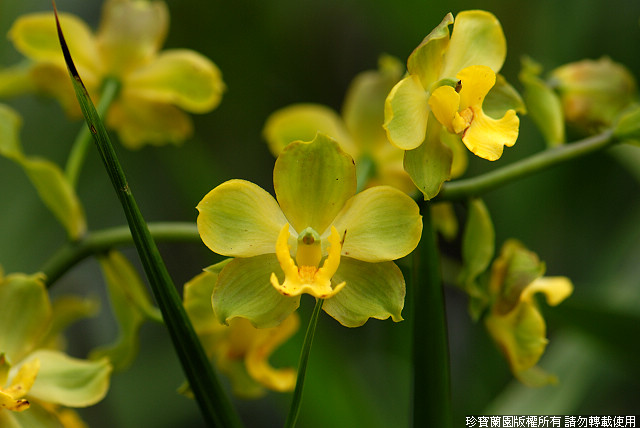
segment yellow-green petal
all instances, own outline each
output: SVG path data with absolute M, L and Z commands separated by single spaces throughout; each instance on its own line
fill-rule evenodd
M 402 321 L 401 312 L 403 308 L 406 290 L 403 276 L 399 268 L 392 262 L 369 263 L 343 256 L 342 262 L 334 277 L 334 282 L 347 282 L 342 291 L 324 302 L 323 309 L 331 316 L 346 327 L 357 327 L 363 325 L 369 318 L 386 319 L 390 317 L 396 322 Z
M 443 58 L 449 44 L 449 31 L 448 26 L 454 22 L 452 14 L 448 13 L 441 22 L 420 44 L 412 53 L 409 57 L 407 65 L 410 74 L 418 76 L 421 82 L 423 87 L 429 90 L 432 84 L 439 80 L 440 72 L 442 66 Z
M 500 23 L 494 15 L 488 12 L 479 10 L 462 11 L 456 16 L 449 45 L 444 57 L 440 78 L 452 78 L 461 70 L 472 65 L 486 65 L 496 73 L 502 68 L 506 55 L 506 40 Z
M 30 65 L 28 64 L 19 64 L 17 65 L 0 69 L 0 97 L 4 98 L 16 96 L 35 91 L 34 84 L 29 75 Z
M 237 258 L 228 263 L 219 274 L 212 298 L 213 309 L 220 323 L 227 324 L 232 318 L 239 317 L 246 318 L 254 325 L 259 328 L 273 327 L 277 325 L 298 308 L 300 297 L 286 297 L 277 292 L 270 282 L 270 275 L 275 272 L 280 282 L 285 278 L 275 254 L 266 254 L 247 258 Z
M 192 136 L 193 130 L 191 118 L 179 108 L 169 104 L 153 102 L 136 96 L 128 92 L 125 88 L 122 92 L 119 100 L 113 103 L 107 115 L 106 123 L 109 128 L 115 129 L 122 144 L 131 149 L 138 149 L 146 144 L 161 145 L 170 143 L 175 144 L 180 144 Z
M 39 344 L 39 342 L 47 331 L 52 309 L 41 274 L 30 275 L 18 274 L 12 274 L 0 279 L 0 335 L 0 352 L 4 353 L 10 364 L 15 364 Z
M 87 228 L 84 210 L 74 189 L 60 168 L 55 164 L 45 159 L 41 159 L 33 157 L 24 157 L 20 162 L 37 191 L 41 199 L 65 228 L 69 236 L 73 241 L 83 236 Z
M 324 232 L 349 198 L 355 193 L 356 185 L 355 165 L 352 158 L 341 150 L 337 142 L 323 134 L 318 134 L 312 142 L 295 142 L 289 145 L 276 160 L 273 176 L 276 196 L 283 212 L 295 230 L 300 232 L 309 226 L 320 234 Z
M 399 148 L 405 150 L 411 150 L 421 145 L 425 138 L 429 113 L 428 94 L 416 75 L 410 75 L 403 79 L 394 86 L 386 99 L 384 108 L 385 118 L 384 128 L 390 141 Z
M 184 287 L 184 296 L 183 300 L 185 309 L 190 319 L 195 330 L 203 344 L 206 354 L 211 356 L 217 343 L 218 337 L 226 327 L 219 323 L 214 314 L 212 306 L 212 297 L 214 288 L 217 281 L 218 275 L 207 271 L 204 271 L 186 283 Z
M 139 346 L 138 337 L 139 329 L 145 320 L 150 319 L 162 322 L 162 317 L 158 309 L 152 305 L 146 287 L 137 271 L 123 255 L 115 250 L 98 258 L 107 287 L 111 309 L 118 323 L 118 336 L 113 342 L 92 350 L 90 357 L 95 360 L 107 356 L 116 370 L 120 371 L 129 367 L 137 355 Z
M 273 390 L 281 392 L 285 392 L 293 390 L 295 386 L 297 373 L 295 369 L 291 368 L 276 369 L 270 365 L 268 359 L 273 352 L 277 347 L 288 339 L 298 330 L 300 321 L 298 315 L 294 312 L 281 323 L 277 326 L 269 329 L 257 329 L 254 341 L 245 357 L 245 362 L 247 371 L 254 380 Z
M 275 254 L 277 238 L 282 227 L 287 221 L 276 201 L 270 194 L 255 184 L 244 180 L 237 179 L 228 181 L 216 187 L 205 196 L 196 207 L 199 212 L 197 220 L 198 230 L 203 241 L 211 250 L 219 254 L 232 257 L 250 257 L 268 253 Z
M 530 369 L 536 364 L 544 352 L 548 341 L 546 337 L 546 327 L 544 319 L 537 308 L 533 304 L 519 304 L 515 310 L 504 316 L 499 316 L 492 313 L 485 320 L 485 324 L 489 332 L 506 357 L 514 374 Z
M 70 239 L 78 239 L 86 230 L 86 223 L 83 209 L 73 188 L 57 165 L 47 160 L 34 157 L 28 157 L 23 154 L 18 135 L 21 122 L 20 118 L 13 110 L 0 104 L 0 154 L 9 158 L 20 164 L 36 189 L 42 201 L 52 212 L 67 230 Z
M 22 149 L 19 137 L 19 132 L 22 124 L 22 120 L 19 114 L 14 110 L 8 106 L 0 103 L 0 155 L 13 159 L 19 159 L 22 155 Z
M 376 262 L 394 260 L 405 256 L 414 250 L 420 240 L 422 231 L 422 222 L 418 207 L 412 198 L 399 190 L 389 186 L 377 186 L 368 189 L 352 197 L 345 205 L 334 221 L 334 225 L 343 239 L 342 254 L 348 257 L 369 262 Z
M 225 88 L 220 71 L 216 65 L 207 58 L 195 51 L 184 49 L 175 49 L 162 52 L 149 63 L 126 76 L 124 82 L 130 94 L 154 102 L 173 104 L 187 111 L 195 113 L 205 113 L 215 108 L 219 104 Z
M 360 152 L 369 153 L 380 150 L 381 146 L 386 147 L 388 143 L 385 132 L 381 125 L 384 121 L 384 104 L 387 96 L 392 88 L 401 78 L 404 68 L 398 59 L 385 55 L 380 58 L 378 70 L 371 70 L 360 73 L 354 78 L 347 91 L 342 110 L 345 124 L 359 152 L 353 152 L 343 145 L 343 149 L 357 159 Z M 335 138 L 340 142 L 340 138 Z
M 166 4 L 161 1 L 108 0 L 104 5 L 99 29 L 97 33 L 97 44 L 107 73 L 122 76 L 137 67 L 146 64 L 155 55 L 162 45 L 167 34 L 169 23 L 169 13 Z
M 48 12 L 43 13 L 35 13 L 22 16 L 15 21 L 8 34 L 16 49 L 29 58 L 37 62 L 49 62 L 64 67 L 64 60 L 58 39 L 54 15 Z M 59 13 L 60 23 L 75 64 L 83 78 L 97 75 L 102 65 L 98 54 L 94 36 L 85 22 L 73 15 L 65 13 Z
M 35 401 L 29 404 L 28 411 L 17 412 L 5 411 L 0 411 L 0 426 L 4 428 L 83 428 L 87 426 L 79 423 L 72 425 L 68 425 L 65 420 L 64 425 L 59 416 L 63 411 L 70 412 L 70 409 L 60 409 L 56 414 L 49 409 Z M 76 414 L 76 420 L 79 420 Z
M 28 395 L 43 401 L 73 407 L 84 407 L 95 404 L 105 396 L 109 387 L 110 376 L 112 369 L 107 358 L 94 361 L 84 360 L 70 357 L 58 351 L 46 350 L 42 349 L 31 354 L 30 358 L 40 360 L 40 369 L 35 382 Z
M 325 134 L 338 141 L 343 149 L 355 157 L 351 138 L 344 127 L 342 120 L 335 111 L 325 106 L 317 104 L 293 104 L 276 111 L 269 116 L 263 129 L 263 136 L 267 142 L 271 152 L 274 156 L 278 156 L 289 143 L 296 141 L 312 141 L 318 132 Z
M 404 157 L 404 169 L 409 175 L 416 186 L 423 194 L 425 199 L 430 199 L 436 196 L 439 192 L 444 182 L 450 179 L 452 162 L 452 150 L 440 140 L 440 135 L 443 129 L 442 125 L 438 122 L 434 115 L 430 113 L 429 120 L 428 133 L 424 143 L 415 149 L 406 151 Z

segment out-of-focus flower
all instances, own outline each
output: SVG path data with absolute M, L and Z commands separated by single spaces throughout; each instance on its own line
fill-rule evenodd
M 498 120 L 493 118 L 483 110 L 484 99 L 496 83 L 496 74 L 502 66 L 506 55 L 506 44 L 500 23 L 492 14 L 482 11 L 465 11 L 458 14 L 455 23 L 451 14 L 447 15 L 439 26 L 434 29 L 412 53 L 407 64 L 409 74 L 394 87 L 387 99 L 385 109 L 385 127 L 390 141 L 403 150 L 412 150 L 422 145 L 430 133 L 429 126 L 429 113 L 433 112 L 437 120 L 450 132 L 461 136 L 468 149 L 478 156 L 490 160 L 496 160 L 501 156 L 504 146 L 511 146 L 517 141 L 519 122 L 514 109 L 506 109 Z M 448 27 L 453 22 L 454 26 L 450 39 Z
M 293 390 L 296 382 L 296 371 L 291 368 L 275 369 L 269 364 L 268 360 L 273 351 L 282 343 L 288 339 L 299 329 L 299 319 L 297 313 L 293 313 L 278 326 L 264 329 L 256 329 L 247 319 L 237 318 L 230 321 L 228 326 L 223 325 L 216 319 L 212 307 L 212 296 L 221 266 L 213 266 L 189 281 L 184 288 L 184 306 L 209 358 L 215 362 L 216 367 L 229 377 L 235 395 L 247 398 L 257 397 L 263 394 L 265 388 L 281 392 Z
M 90 361 L 70 357 L 58 350 L 58 332 L 75 318 L 69 314 L 86 314 L 90 309 L 81 301 L 68 299 L 51 306 L 41 275 L 12 274 L 5 277 L 0 275 L 0 426 L 26 428 L 36 426 L 56 428 L 81 426 L 78 418 L 70 413 L 67 407 L 84 407 L 95 404 L 104 397 L 108 389 L 111 367 L 108 359 Z
M 120 90 L 106 117 L 106 125 L 116 130 L 123 144 L 130 148 L 138 148 L 145 144 L 181 143 L 192 134 L 192 121 L 184 111 L 195 113 L 207 113 L 219 104 L 224 87 L 219 69 L 210 60 L 194 51 L 185 49 L 160 50 L 168 29 L 169 14 L 166 4 L 160 1 L 128 0 L 108 0 L 104 5 L 100 26 L 96 34 L 79 18 L 71 14 L 59 13 L 62 28 L 75 64 L 94 102 L 98 103 L 100 91 L 107 80 L 114 79 L 119 82 Z M 50 13 L 34 13 L 18 18 L 8 34 L 17 49 L 32 62 L 26 69 L 35 87 L 40 91 L 57 98 L 69 114 L 79 116 L 80 112 L 59 45 L 54 15 Z M 17 68 L 10 75 L 21 81 L 15 75 Z M 12 87 L 0 93 L 6 95 Z
M 393 261 L 410 253 L 420 240 L 422 224 L 417 205 L 409 196 L 391 186 L 376 186 L 355 195 L 356 184 L 354 160 L 341 150 L 337 143 L 323 134 L 318 134 L 312 142 L 293 142 L 277 158 L 274 170 L 274 185 L 277 201 L 268 193 L 255 184 L 242 180 L 227 181 L 209 192 L 198 205 L 198 229 L 205 244 L 216 253 L 235 258 L 221 270 L 213 296 L 214 311 L 223 324 L 238 316 L 247 318 L 259 327 L 276 326 L 298 307 L 301 293 L 307 293 L 326 300 L 323 309 L 345 326 L 355 327 L 364 324 L 369 317 L 399 321 L 404 302 L 405 288 L 403 275 Z
M 555 306 L 567 298 L 573 292 L 573 285 L 567 277 L 542 277 L 545 268 L 536 255 L 525 248 L 519 242 L 512 240 L 505 243 L 500 256 L 494 261 L 489 282 L 489 291 L 492 302 L 491 308 L 485 319 L 485 324 L 490 334 L 508 360 L 512 373 L 522 382 L 531 386 L 539 386 L 556 382 L 556 378 L 536 366 L 548 343 L 545 321 L 534 298 L 535 293 L 543 293 L 548 304 Z
M 611 125 L 620 113 L 635 101 L 637 94 L 637 85 L 633 76 L 626 67 L 613 61 L 606 56 L 597 60 L 584 60 L 564 65 L 552 71 L 549 81 L 550 85 L 560 93 L 565 119 L 570 124 L 587 133 L 592 133 Z
M 384 120 L 384 102 L 390 90 L 402 77 L 403 67 L 397 58 L 385 55 L 380 58 L 378 70 L 368 70 L 357 75 L 347 90 L 341 116 L 329 107 L 316 104 L 294 104 L 275 111 L 267 120 L 264 127 L 263 134 L 273 155 L 278 156 L 287 145 L 294 141 L 310 141 L 319 132 L 334 138 L 345 152 L 355 159 L 357 172 L 359 189 L 379 185 L 390 185 L 410 194 L 417 190 L 403 168 L 403 151 L 390 144 L 382 127 Z

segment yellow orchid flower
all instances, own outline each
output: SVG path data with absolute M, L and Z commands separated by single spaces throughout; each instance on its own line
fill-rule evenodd
M 518 241 L 510 240 L 505 243 L 500 256 L 494 262 L 489 283 L 489 290 L 494 300 L 490 310 L 484 321 L 491 336 L 507 359 L 513 374 L 522 382 L 531 386 L 540 386 L 557 381 L 555 376 L 545 372 L 536 365 L 546 349 L 547 343 L 545 321 L 533 296 L 538 293 L 543 293 L 549 305 L 556 306 L 572 294 L 573 288 L 571 281 L 565 277 L 542 277 L 544 267 L 535 254 L 527 250 Z
M 103 85 L 109 78 L 119 81 L 120 90 L 106 117 L 107 126 L 116 130 L 122 143 L 130 148 L 138 148 L 145 144 L 181 143 L 192 134 L 192 121 L 184 111 L 195 113 L 207 113 L 218 105 L 225 87 L 219 69 L 208 59 L 195 51 L 184 49 L 160 50 L 167 33 L 169 14 L 166 4 L 160 1 L 124 0 L 106 0 L 99 28 L 95 34 L 79 17 L 64 13 L 59 14 L 62 27 L 72 56 L 87 89 L 96 103 Z M 52 13 L 34 13 L 18 18 L 8 33 L 16 48 L 33 63 L 28 70 L 32 81 L 39 90 L 57 98 L 70 115 L 79 117 L 80 113 L 58 42 L 55 20 Z
M 69 312 L 82 316 L 91 313 L 95 308 L 83 301 L 71 298 L 64 298 L 51 304 L 41 275 L 10 274 L 5 277 L 0 273 L 0 367 L 0 427 L 56 426 L 81 427 L 79 419 L 67 411 L 72 407 L 85 407 L 96 403 L 102 399 L 108 390 L 111 366 L 106 358 L 93 361 L 73 358 L 58 350 L 56 345 L 60 331 L 77 316 L 69 316 Z
M 422 224 L 417 204 L 403 192 L 389 186 L 372 187 L 356 194 L 355 169 L 353 159 L 340 149 L 337 142 L 319 133 L 312 142 L 293 142 L 279 155 L 274 168 L 274 186 L 277 200 L 259 186 L 243 180 L 230 180 L 210 191 L 198 205 L 198 229 L 204 243 L 213 251 L 234 259 L 221 270 L 213 296 L 213 308 L 220 322 L 225 324 L 235 317 L 246 318 L 259 327 L 269 327 L 277 325 L 299 306 L 301 294 L 308 294 L 326 300 L 322 309 L 345 326 L 354 327 L 362 325 L 370 318 L 402 320 L 401 313 L 404 304 L 405 286 L 403 275 L 393 261 L 412 252 L 421 238 Z
M 443 183 L 454 175 L 452 164 L 456 162 L 452 153 L 450 139 L 443 136 L 443 132 L 460 138 L 466 147 L 477 156 L 490 160 L 496 160 L 501 156 L 504 146 L 513 145 L 519 133 L 519 120 L 514 111 L 524 111 L 524 104 L 515 90 L 498 74 L 506 58 L 506 41 L 499 21 L 491 13 L 479 10 L 461 11 L 455 18 L 449 13 L 443 20 L 416 48 L 409 57 L 407 63 L 408 74 L 393 87 L 386 98 L 384 112 L 385 120 L 383 126 L 391 143 L 404 151 L 404 168 L 428 200 L 438 194 Z M 450 36 L 449 27 L 452 23 L 453 29 Z

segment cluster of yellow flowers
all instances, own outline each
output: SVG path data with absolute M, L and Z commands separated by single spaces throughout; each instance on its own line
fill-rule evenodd
M 267 362 L 272 352 L 299 328 L 297 311 L 303 293 L 324 300 L 323 310 L 345 327 L 359 327 L 371 318 L 401 321 L 406 292 L 404 275 L 395 261 L 409 255 L 421 241 L 423 222 L 417 202 L 436 198 L 445 182 L 464 174 L 470 153 L 493 162 L 516 143 L 525 102 L 500 73 L 506 57 L 506 41 L 501 25 L 492 13 L 476 10 L 447 15 L 410 54 L 406 66 L 391 56 L 381 56 L 378 69 L 358 74 L 348 90 L 341 113 L 317 104 L 295 104 L 276 111 L 267 119 L 262 133 L 276 159 L 273 173 L 274 197 L 256 184 L 240 179 L 226 181 L 207 193 L 198 205 L 197 229 L 205 246 L 226 258 L 185 284 L 183 304 L 210 359 L 229 377 L 237 395 L 256 397 L 266 389 L 292 391 L 296 381 L 295 369 L 275 369 Z M 76 16 L 60 13 L 60 21 L 73 59 L 92 98 L 99 103 L 107 84 L 116 92 L 104 120 L 128 149 L 147 144 L 182 143 L 193 134 L 189 113 L 208 113 L 220 103 L 225 87 L 218 67 L 199 53 L 185 49 L 161 50 L 168 28 L 168 8 L 162 1 L 107 0 L 97 32 Z M 105 396 L 112 368 L 122 368 L 131 361 L 137 327 L 145 319 L 161 319 L 142 290 L 145 286 L 122 256 L 113 252 L 100 258 L 114 303 L 123 314 L 126 339 L 116 346 L 96 350 L 92 360 L 75 360 L 62 353 L 55 340 L 64 323 L 56 322 L 64 306 L 51 306 L 41 275 L 0 275 L 0 426 L 26 427 L 33 421 L 55 420 L 54 426 L 78 426 L 81 422 L 66 408 L 91 405 Z M 469 218 L 464 232 L 463 265 L 459 284 L 469 295 L 472 316 L 483 320 L 491 337 L 504 353 L 515 376 L 527 384 L 541 385 L 554 380 L 536 367 L 547 343 L 545 322 L 532 295 L 541 292 L 553 306 L 570 296 L 573 286 L 566 277 L 543 278 L 544 265 L 518 241 L 507 241 L 492 265 L 494 234 L 488 212 L 480 200 L 469 201 Z M 594 87 L 603 74 L 617 76 L 607 93 L 635 91 L 635 81 L 623 70 L 608 60 L 572 64 L 555 70 L 549 84 L 540 80 L 536 66 L 530 61 L 521 75 L 528 107 L 544 97 L 546 106 L 568 121 L 591 129 L 614 122 L 630 100 L 605 96 Z M 53 14 L 37 12 L 17 19 L 8 36 L 27 62 L 0 70 L 0 97 L 34 92 L 55 97 L 71 118 L 80 114 L 58 42 Z M 74 241 L 86 232 L 84 213 L 71 184 L 53 163 L 24 155 L 18 140 L 19 116 L 7 106 L 0 106 L 0 154 L 19 163 Z M 429 203 L 437 229 L 448 239 L 457 235 L 458 227 L 452 204 Z M 550 144 L 563 143 L 563 129 L 550 119 L 541 128 Z M 64 389 L 63 371 L 72 371 L 80 381 L 74 390 Z M 534 120 L 545 121 L 545 111 L 533 109 Z M 67 303 L 82 312 L 80 303 Z

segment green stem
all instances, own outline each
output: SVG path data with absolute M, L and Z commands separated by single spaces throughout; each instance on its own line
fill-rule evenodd
M 450 428 L 452 423 L 451 408 L 449 354 L 444 296 L 439 255 L 435 231 L 432 224 L 429 205 L 423 202 L 421 206 L 424 226 L 421 242 L 413 254 L 412 286 L 413 296 L 413 401 L 412 406 L 414 427 L 432 426 L 442 428 Z
M 92 141 L 91 134 L 88 127 L 83 126 L 74 141 L 65 168 L 65 174 L 70 184 L 75 188 L 77 185 L 78 179 Z M 107 110 L 119 93 L 120 87 L 120 82 L 114 78 L 108 78 L 104 82 L 99 102 L 96 109 L 100 117 L 104 117 Z
M 307 328 L 301 353 L 299 363 L 298 374 L 295 388 L 289 413 L 285 423 L 285 428 L 293 428 L 295 425 L 299 414 L 303 388 L 310 351 L 317 325 L 318 318 L 324 302 L 324 299 L 317 299 L 314 309 Z
M 55 252 L 49 260 L 42 266 L 41 271 L 46 277 L 45 282 L 48 288 L 75 265 L 87 257 L 107 251 L 115 247 L 134 244 L 129 226 L 120 226 L 89 233 L 79 241 L 69 242 Z M 152 223 L 148 224 L 151 234 L 157 241 L 174 242 L 202 242 L 194 223 L 179 223 Z
M 444 184 L 442 190 L 434 200 L 458 200 L 473 197 L 494 189 L 502 185 L 543 170 L 560 163 L 598 151 L 608 147 L 618 141 L 613 135 L 613 131 L 609 130 L 580 141 L 549 149 L 542 152 L 476 177 L 459 180 Z
M 134 198 L 126 178 L 104 126 L 94 107 L 72 60 L 59 23 L 54 3 L 59 40 L 77 98 L 88 126 L 92 134 L 110 179 L 120 201 L 131 231 L 132 236 L 155 298 L 166 325 L 173 344 L 197 403 L 207 424 L 213 427 L 237 427 L 241 424 L 210 363 L 187 315 L 177 290 L 169 274 L 155 242 Z

